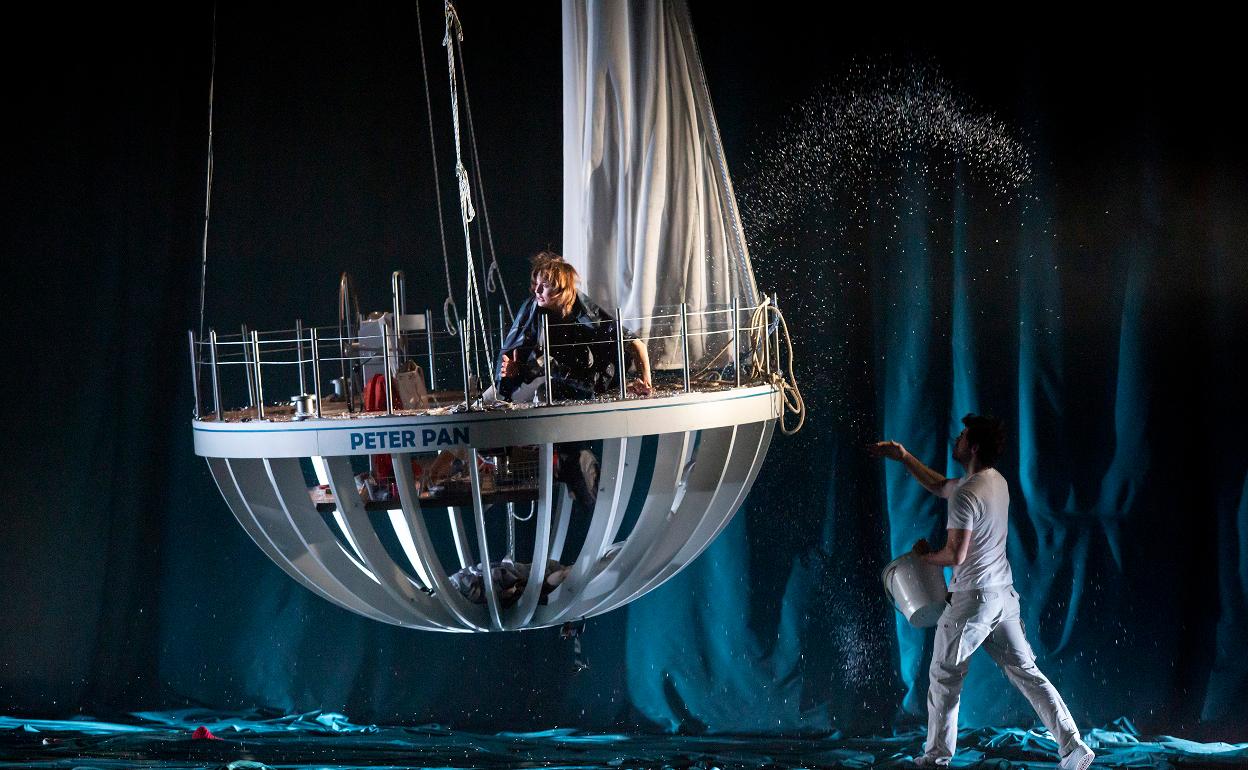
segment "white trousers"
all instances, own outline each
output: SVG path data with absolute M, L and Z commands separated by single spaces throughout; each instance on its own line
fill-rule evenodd
M 1035 656 L 1025 636 L 1018 596 L 1012 586 L 954 592 L 938 623 L 929 673 L 928 726 L 925 754 L 940 763 L 946 763 L 955 753 L 960 696 L 972 653 L 982 645 L 1008 679 L 1027 699 L 1059 745 L 1059 755 L 1064 756 L 1081 743 L 1081 738 L 1071 714 L 1058 692 L 1035 664 Z

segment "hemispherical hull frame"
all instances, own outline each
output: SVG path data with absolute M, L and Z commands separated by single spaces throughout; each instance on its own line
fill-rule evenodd
M 309 590 L 340 606 L 375 620 L 423 630 L 474 632 L 540 628 L 605 613 L 646 594 L 691 563 L 732 519 L 756 479 L 782 408 L 779 392 L 771 384 L 653 398 L 440 415 L 355 417 L 298 421 L 194 422 L 195 452 L 205 457 L 224 498 L 246 531 L 269 558 Z M 520 597 L 506 607 L 491 579 L 483 581 L 485 604 L 473 604 L 453 586 L 448 575 L 461 568 L 498 561 L 502 554 L 490 553 L 488 501 L 483 493 L 477 460 L 478 450 L 502 446 L 537 446 L 537 481 L 532 573 Z M 553 479 L 556 443 L 602 440 L 597 496 L 582 545 L 564 581 L 542 600 L 541 588 L 548 559 L 563 562 L 573 506 L 571 496 Z M 422 503 L 410 463 L 411 455 L 444 449 L 464 450 L 469 459 L 471 504 L 431 507 Z M 399 492 L 387 519 L 379 522 L 357 493 L 351 456 L 390 454 Z M 311 458 L 333 491 L 337 533 L 310 497 L 301 458 Z M 454 560 L 448 565 L 439 557 L 427 519 L 443 515 L 454 542 Z M 631 500 L 640 505 L 625 538 L 616 542 Z M 384 542 L 402 542 L 407 565 Z M 638 468 L 653 468 L 640 482 Z

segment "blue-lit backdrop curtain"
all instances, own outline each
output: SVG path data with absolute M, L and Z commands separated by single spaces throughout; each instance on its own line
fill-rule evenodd
M 82 473 L 81 482 L 11 518 L 13 544 L 5 561 L 3 696 L 9 708 L 53 713 L 66 708 L 104 712 L 168 705 L 342 710 L 357 720 L 435 721 L 484 729 L 562 724 L 692 731 L 810 731 L 876 729 L 922 715 L 930 634 L 908 628 L 885 603 L 877 580 L 881 566 L 920 537 L 941 538 L 944 509 L 893 465 L 869 459 L 861 446 L 880 435 L 895 438 L 937 468 L 950 468 L 949 443 L 966 411 L 988 411 L 1008 419 L 1013 437 L 1002 466 L 1012 493 L 1010 556 L 1038 660 L 1085 726 L 1128 714 L 1145 728 L 1179 731 L 1205 724 L 1243 726 L 1248 566 L 1242 387 L 1232 373 L 1244 350 L 1244 241 L 1224 228 L 1243 183 L 1225 172 L 1196 179 L 1199 215 L 1185 216 L 1193 190 L 1142 171 L 1094 203 L 1065 200 L 1062 187 L 1040 176 L 1035 199 L 991 204 L 965 172 L 924 170 L 919 163 L 878 184 L 898 202 L 863 212 L 859 239 L 830 254 L 818 233 L 803 234 L 791 247 L 798 270 L 759 270 L 780 293 L 797 345 L 798 369 L 811 409 L 809 424 L 796 438 L 779 436 L 753 494 L 719 540 L 683 574 L 627 609 L 590 621 L 583 642 L 589 671 L 574 675 L 572 647 L 550 631 L 510 635 L 437 635 L 399 630 L 356 617 L 312 596 L 269 562 L 234 522 L 190 447 L 184 409 L 167 411 L 121 384 L 143 377 L 121 369 L 106 393 L 125 392 L 148 407 L 137 421 L 107 411 L 104 393 L 82 392 L 62 380 L 51 395 L 82 400 L 78 432 L 22 433 Z M 981 655 L 973 661 L 962 713 L 965 723 L 1033 723 L 1028 707 Z M 118 291 L 126 302 L 94 311 L 89 322 L 120 338 L 150 316 L 176 318 L 172 294 Z M 157 357 L 183 357 L 163 336 L 141 337 Z M 84 366 L 109 372 L 109 349 L 85 351 Z M 171 274 L 148 273 L 170 292 L 191 289 Z M 157 381 L 188 403 L 183 377 Z
M 1235 721 L 1245 694 L 1245 452 L 1240 442 L 1246 415 L 1230 367 L 1244 358 L 1246 268 L 1225 234 L 1225 199 L 1242 193 L 1242 182 L 1220 171 L 1163 183 L 1146 162 L 1091 203 L 1055 184 L 1043 163 L 1028 193 L 1002 205 L 958 168 L 937 170 L 912 157 L 887 184 L 897 201 L 866 214 L 866 236 L 845 252 L 809 261 L 800 242 L 777 262 L 801 265 L 795 285 L 825 287 L 830 297 L 788 292 L 786 310 L 803 332 L 797 348 L 813 422 L 800 439 L 780 439 L 743 516 L 687 575 L 630 609 L 630 683 L 639 709 L 669 729 L 705 723 L 716 730 L 856 728 L 900 704 L 897 722 L 924 715 L 930 635 L 859 595 L 878 596 L 877 570 L 921 536 L 941 543 L 945 508 L 895 464 L 872 468 L 861 460 L 861 446 L 876 436 L 897 439 L 935 468 L 957 474 L 950 445 L 966 412 L 990 412 L 1008 420 L 1011 447 L 1001 464 L 1012 494 L 1009 552 L 1027 628 L 1041 666 L 1062 691 L 1082 725 L 1104 724 L 1118 715 L 1184 725 Z M 1034 714 L 983 654 L 974 657 L 961 711 L 963 724 L 1035 723 Z M 867 671 L 845 678 L 865 649 L 871 660 Z M 884 621 L 896 645 L 880 644 Z M 880 478 L 878 494 L 862 478 Z

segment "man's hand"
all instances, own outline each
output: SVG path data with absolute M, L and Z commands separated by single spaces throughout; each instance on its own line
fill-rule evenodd
M 875 457 L 880 457 L 897 461 L 903 460 L 907 453 L 905 449 L 899 442 L 893 441 L 882 441 L 867 446 L 868 453 Z
M 514 357 L 505 352 L 502 356 L 501 374 L 505 377 L 512 376 L 516 376 L 520 374 L 520 366 Z
M 948 479 L 929 468 L 911 454 L 898 442 L 889 440 L 867 445 L 866 449 L 870 455 L 901 462 L 907 471 L 927 490 L 933 494 L 947 499 L 956 489 L 956 480 Z
M 912 552 L 918 555 L 924 555 L 931 552 L 931 547 L 927 540 L 921 538 L 912 546 Z

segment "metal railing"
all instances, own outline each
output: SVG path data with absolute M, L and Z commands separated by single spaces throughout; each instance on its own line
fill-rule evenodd
M 391 282 L 395 300 L 391 315 L 364 320 L 379 329 L 380 333 L 339 336 L 338 325 L 306 326 L 300 318 L 292 328 L 261 332 L 242 325 L 239 333 L 221 333 L 211 328 L 205 340 L 188 330 L 195 418 L 222 421 L 323 418 L 328 414 L 391 414 L 420 407 L 395 406 L 399 373 L 410 378 L 420 368 L 419 381 L 428 398 L 424 408 L 478 409 L 481 386 L 472 364 L 476 355 L 462 320 L 458 322 L 458 334 L 441 331 L 429 309 L 424 311 L 422 328 L 406 328 L 394 319 L 410 319 L 403 304 L 403 274 L 396 272 Z M 780 368 L 780 348 L 770 321 L 775 295 L 761 305 L 743 306 L 734 298 L 729 306 L 692 311 L 686 303 L 649 316 L 623 318 L 617 306 L 614 319 L 603 319 L 597 324 L 614 323 L 613 332 L 592 341 L 559 341 L 565 328 L 583 325 L 578 321 L 553 322 L 544 314 L 537 343 L 543 380 L 539 405 L 560 403 L 555 385 L 560 376 L 551 366 L 559 361 L 559 349 L 593 345 L 596 356 L 610 346 L 614 372 L 603 379 L 610 384 L 593 394 L 595 399 L 631 399 L 627 367 L 631 347 L 639 340 L 651 354 L 657 345 L 669 364 L 651 371 L 657 394 L 686 393 L 702 387 L 735 387 L 769 380 Z M 366 392 L 378 374 L 383 378 L 384 405 Z M 348 374 L 332 380 L 328 392 L 322 372 L 328 363 Z M 225 398 L 245 391 L 245 406 L 226 407 Z M 272 393 L 297 392 L 285 401 L 272 400 Z M 410 393 L 412 385 L 405 380 L 404 390 Z M 636 336 L 625 328 L 639 329 Z M 680 356 L 673 358 L 673 344 Z

